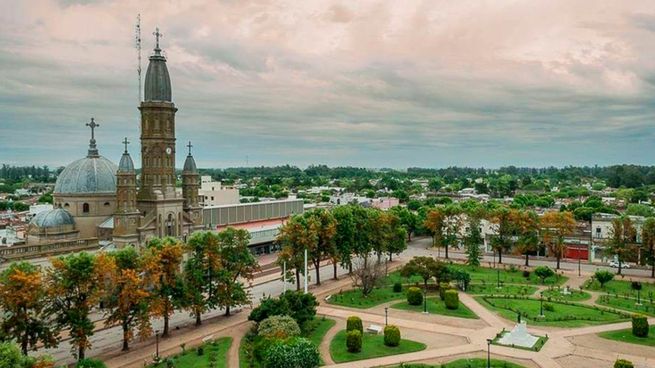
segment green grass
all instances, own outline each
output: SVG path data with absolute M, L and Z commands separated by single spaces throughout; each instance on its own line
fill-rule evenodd
M 637 299 L 626 298 L 622 297 L 616 297 L 612 295 L 601 295 L 596 301 L 597 304 L 607 306 L 632 312 L 655 316 L 655 305 L 648 300 L 641 299 L 641 305 L 636 305 Z
M 554 307 L 554 311 L 550 311 L 544 310 L 544 318 L 538 317 L 540 312 L 540 300 L 531 299 L 495 298 L 489 297 L 477 297 L 476 299 L 484 306 L 489 309 L 497 312 L 503 317 L 509 320 L 517 321 L 517 312 L 521 313 L 523 319 L 528 321 L 529 324 L 536 325 L 558 327 L 577 327 L 613 323 L 628 320 L 628 314 L 611 312 L 598 308 L 577 304 L 565 304 L 552 301 L 550 302 L 544 301 L 544 305 L 549 304 Z
M 364 297 L 359 289 L 354 289 L 340 292 L 331 296 L 328 302 L 330 304 L 353 308 L 366 309 L 388 302 L 405 298 L 405 290 L 398 293 L 394 293 L 391 287 L 387 287 L 383 288 L 375 288 L 368 296 Z
M 395 347 L 389 347 L 384 345 L 384 336 L 365 333 L 362 340 L 362 351 L 358 353 L 351 353 L 347 351 L 346 344 L 346 331 L 342 330 L 336 334 L 330 345 L 330 353 L 332 358 L 335 363 L 354 361 L 386 356 L 420 351 L 426 348 L 425 344 L 405 339 L 401 339 L 399 346 Z
M 388 274 L 386 278 L 384 279 L 383 284 L 391 287 L 394 283 L 399 282 L 402 284 L 413 284 L 418 283 L 422 286 L 424 283 L 423 278 L 419 276 L 415 275 L 408 278 L 400 276 L 400 271 L 395 271 Z M 432 278 L 432 279 L 428 280 L 428 284 L 434 284 L 436 279 Z
M 580 290 L 570 289 L 570 294 L 566 295 L 561 292 L 565 289 L 561 289 L 553 288 L 555 289 L 545 290 L 543 294 L 544 299 L 560 300 L 571 301 L 582 301 L 587 300 L 591 298 L 591 294 Z
M 303 337 L 307 338 L 318 347 L 321 343 L 325 335 L 331 327 L 332 328 L 336 323 L 336 320 L 325 318 L 314 318 L 314 320 L 307 322 L 310 326 L 305 327 L 306 332 L 303 333 Z
M 487 360 L 483 358 L 469 358 L 465 359 L 461 359 L 438 365 L 414 364 L 404 364 L 401 366 L 397 366 L 393 368 L 465 368 L 487 368 Z M 491 368 L 525 368 L 524 366 L 503 360 L 491 359 Z
M 189 349 L 184 353 L 172 357 L 175 368 L 200 368 L 209 367 L 209 361 L 210 355 L 215 354 L 216 358 L 217 358 L 215 368 L 227 368 L 227 361 L 228 351 L 232 343 L 232 337 L 224 337 L 202 345 L 204 351 L 203 355 L 197 355 L 197 349 Z M 166 363 L 160 363 L 160 364 L 150 366 L 153 367 L 166 367 Z
M 427 299 L 427 309 L 430 314 L 434 314 L 471 319 L 477 319 L 480 318 L 460 301 L 458 309 L 453 310 L 446 308 L 444 301 L 437 297 L 431 297 Z M 417 312 L 423 312 L 425 306 L 421 305 L 418 306 L 410 305 L 406 301 L 392 305 L 391 308 L 396 309 Z
M 462 265 L 452 265 L 452 267 L 462 269 L 468 272 L 471 276 L 471 283 L 481 283 L 497 285 L 498 277 L 498 269 L 482 267 L 473 267 Z M 523 277 L 521 270 L 517 268 L 513 272 L 510 267 L 504 268 L 501 265 L 500 270 L 500 279 L 501 283 L 510 284 L 542 285 L 541 281 L 531 270 L 528 278 Z M 544 285 L 563 285 L 568 279 L 566 276 L 556 275 L 545 279 Z
M 618 280 L 616 279 L 609 282 L 608 281 L 602 289 L 599 282 L 592 278 L 585 282 L 584 288 L 589 290 L 615 294 L 619 294 L 619 296 L 630 296 L 637 297 L 637 291 L 631 289 L 631 280 Z M 652 283 L 642 282 L 641 297 L 647 299 L 649 295 L 650 291 L 655 299 L 655 284 Z
M 499 289 L 496 284 L 490 284 L 486 283 L 484 284 L 470 284 L 466 291 L 468 294 L 501 295 L 516 295 L 529 296 L 534 294 L 538 290 L 537 287 L 526 285 L 507 284 L 503 284 Z
M 655 325 L 651 325 L 649 329 L 649 336 L 644 338 L 634 336 L 631 329 L 627 329 L 614 331 L 609 331 L 598 334 L 602 338 L 628 343 L 649 346 L 655 346 Z

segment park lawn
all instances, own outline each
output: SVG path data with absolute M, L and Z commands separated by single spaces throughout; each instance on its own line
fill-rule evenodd
M 497 285 L 498 281 L 498 269 L 500 269 L 500 282 L 507 284 L 517 284 L 538 285 L 542 285 L 541 279 L 536 276 L 532 270 L 530 270 L 530 276 L 527 278 L 523 277 L 522 271 L 518 268 L 513 271 L 509 268 L 500 268 L 474 267 L 462 265 L 452 265 L 452 267 L 461 269 L 466 271 L 470 274 L 472 283 L 483 283 Z M 544 280 L 543 285 L 563 285 L 568 279 L 568 277 L 557 274 Z
M 565 289 L 559 289 L 556 288 L 552 289 L 548 289 L 543 292 L 543 296 L 546 300 L 549 298 L 553 300 L 578 301 L 582 301 L 587 300 L 591 298 L 591 294 L 580 290 L 570 289 L 570 294 L 566 295 L 561 293 Z
M 366 333 L 362 336 L 362 350 L 358 353 L 351 353 L 347 351 L 346 344 L 346 329 L 337 333 L 330 344 L 330 353 L 334 362 L 338 363 L 361 360 L 420 351 L 426 348 L 426 344 L 410 340 L 402 339 L 398 347 L 389 347 L 384 344 L 384 338 L 383 334 L 377 335 Z
M 414 275 L 408 278 L 400 276 L 400 271 L 394 271 L 389 273 L 385 279 L 383 283 L 388 286 L 392 286 L 394 283 L 399 282 L 402 284 L 415 284 L 417 283 L 423 286 L 424 282 L 423 278 L 417 275 Z M 436 279 L 431 278 L 428 282 L 428 284 L 434 284 Z
M 354 308 L 365 309 L 371 308 L 380 304 L 396 300 L 405 298 L 405 294 L 404 290 L 397 293 L 393 292 L 392 287 L 386 287 L 382 288 L 376 288 L 366 297 L 363 296 L 360 289 L 354 289 L 340 292 L 337 294 L 332 294 L 327 303 L 341 306 Z
M 404 364 L 401 366 L 397 366 L 393 368 L 487 368 L 487 360 L 483 358 L 468 358 L 466 359 L 460 359 L 437 365 L 415 364 Z M 491 368 L 525 368 L 524 366 L 503 360 L 491 359 Z
M 620 296 L 616 297 L 612 295 L 602 295 L 596 300 L 596 304 L 607 306 L 632 312 L 655 316 L 655 305 L 648 300 L 641 299 L 641 305 L 636 305 L 638 299 L 626 298 Z
M 565 304 L 553 301 L 550 302 L 544 301 L 544 305 L 549 304 L 555 307 L 555 311 L 550 311 L 544 310 L 545 318 L 539 318 L 540 308 L 540 301 L 535 299 L 524 299 L 481 297 L 475 297 L 479 302 L 488 309 L 498 312 L 504 318 L 515 321 L 517 320 L 517 312 L 521 312 L 523 319 L 529 321 L 529 324 L 535 325 L 557 327 L 579 327 L 612 323 L 629 320 L 628 314 L 611 312 L 579 304 Z
M 209 361 L 210 355 L 215 354 L 216 358 L 217 358 L 215 368 L 227 368 L 227 361 L 228 351 L 232 343 L 232 337 L 224 337 L 202 345 L 204 351 L 203 355 L 197 355 L 197 349 L 190 349 L 183 353 L 172 357 L 175 368 L 200 368 L 209 367 Z M 150 367 L 167 367 L 166 363 L 163 362 L 157 365 L 153 365 Z
M 491 284 L 487 283 L 482 284 L 480 283 L 475 283 L 473 284 L 469 284 L 466 293 L 475 295 L 479 294 L 490 295 L 514 295 L 529 296 L 534 294 L 538 289 L 537 287 L 527 285 L 505 284 L 501 284 L 501 288 L 498 288 L 496 283 Z
M 649 333 L 648 337 L 643 338 L 634 336 L 631 329 L 627 329 L 614 331 L 609 331 L 600 333 L 597 335 L 603 338 L 617 341 L 626 343 L 642 345 L 649 346 L 655 346 L 655 325 L 651 325 L 649 329 Z
M 430 314 L 435 314 L 454 317 L 473 319 L 478 319 L 479 317 L 472 311 L 462 303 L 460 301 L 458 309 L 453 310 L 446 308 L 444 301 L 437 297 L 432 297 L 427 299 L 427 309 Z M 424 308 L 423 304 L 421 305 L 409 305 L 407 301 L 405 301 L 400 303 L 392 305 L 391 308 L 396 309 L 417 312 L 423 312 Z
M 637 297 L 637 291 L 632 289 L 630 280 L 613 280 L 605 284 L 605 285 L 602 289 L 599 282 L 592 278 L 586 281 L 584 288 L 592 291 L 596 291 L 614 294 L 621 296 L 629 295 L 630 296 Z M 652 283 L 642 282 L 641 297 L 645 299 L 649 297 L 649 292 L 655 295 L 655 284 Z
M 311 321 L 306 323 L 312 324 L 308 329 L 306 326 L 306 330 L 310 330 L 303 333 L 303 337 L 305 337 L 308 339 L 318 347 L 321 343 L 325 335 L 331 327 L 332 328 L 336 323 L 335 320 L 323 317 L 321 318 L 316 317 Z

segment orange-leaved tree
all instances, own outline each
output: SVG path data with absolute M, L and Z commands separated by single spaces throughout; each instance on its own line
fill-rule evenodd
M 541 229 L 543 242 L 548 248 L 551 254 L 553 254 L 556 258 L 556 268 L 560 270 L 560 263 L 561 259 L 564 255 L 565 250 L 565 246 L 564 242 L 566 237 L 572 235 L 575 229 L 576 222 L 572 213 L 568 211 L 560 212 L 552 211 L 544 213 L 541 219 Z

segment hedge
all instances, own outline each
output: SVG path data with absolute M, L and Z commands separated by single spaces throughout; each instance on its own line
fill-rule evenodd
M 453 310 L 458 309 L 459 305 L 458 291 L 452 289 L 445 291 L 444 297 L 445 295 L 444 301 L 447 309 Z
M 649 331 L 649 326 L 648 321 L 646 316 L 642 315 L 632 315 L 632 334 L 637 337 L 641 337 L 643 338 L 648 337 Z
M 399 282 L 395 282 L 393 286 L 393 292 L 396 293 L 400 293 L 402 290 L 402 284 Z
M 363 334 L 363 324 L 362 319 L 356 316 L 351 316 L 347 318 L 347 323 L 346 330 L 349 331 L 356 330 L 360 332 L 360 335 Z
M 410 287 L 407 291 L 407 300 L 408 304 L 413 305 L 421 305 L 423 302 L 423 294 L 420 288 L 416 287 Z
M 384 328 L 384 344 L 387 346 L 391 347 L 395 347 L 399 345 L 401 337 L 399 328 L 393 325 L 389 325 Z
M 361 352 L 362 344 L 362 333 L 358 330 L 351 330 L 346 333 L 346 341 L 347 351 L 351 353 L 356 353 Z
M 294 338 L 286 341 L 278 341 L 271 346 L 266 352 L 264 361 L 266 367 L 287 368 L 305 367 L 310 368 L 314 368 L 320 366 L 320 354 L 316 346 L 310 341 L 304 338 Z
M 445 282 L 443 282 L 439 284 L 439 295 L 441 300 L 445 300 L 445 293 L 446 291 L 451 289 L 452 288 L 450 284 Z
M 634 366 L 632 362 L 622 359 L 618 359 L 614 364 L 614 368 L 634 368 Z
M 300 335 L 301 331 L 296 321 L 292 317 L 285 315 L 281 316 L 275 315 L 262 320 L 259 324 L 258 329 L 258 335 L 268 338 L 283 339 Z

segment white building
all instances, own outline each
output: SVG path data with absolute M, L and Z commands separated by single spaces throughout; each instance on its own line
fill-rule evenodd
M 611 238 L 613 229 L 612 221 L 620 217 L 618 214 L 597 213 L 592 215 L 591 226 L 592 248 L 592 255 L 593 259 L 602 260 L 607 260 L 608 257 L 604 250 L 606 242 Z M 636 243 L 641 244 L 641 230 L 642 226 L 645 221 L 645 217 L 641 216 L 628 216 L 636 230 Z M 639 255 L 637 255 L 636 259 L 639 259 Z
M 239 190 L 232 187 L 224 187 L 221 182 L 216 181 L 212 181 L 211 176 L 201 176 L 201 186 L 199 190 L 199 195 L 205 207 L 206 206 L 214 206 L 232 204 L 237 204 L 240 202 L 239 197 Z

